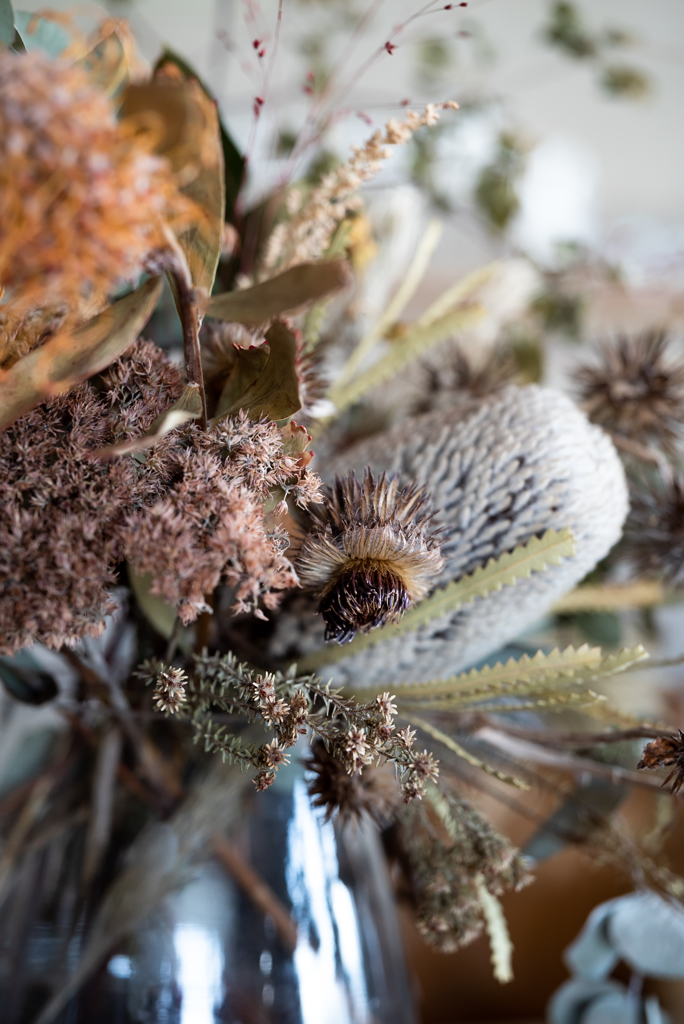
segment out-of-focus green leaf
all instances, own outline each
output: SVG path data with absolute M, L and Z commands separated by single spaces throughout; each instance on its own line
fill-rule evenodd
M 255 419 L 264 414 L 271 420 L 281 420 L 293 415 L 301 408 L 296 363 L 297 348 L 295 336 L 282 322 L 276 321 L 265 334 L 267 344 L 258 348 L 245 350 L 244 361 L 250 360 L 248 366 L 241 367 L 240 357 L 224 388 L 225 400 L 223 394 L 219 407 L 222 411 L 213 421 L 235 413 L 242 409 Z M 239 381 L 245 382 L 263 360 L 262 368 L 257 377 L 239 394 L 240 386 L 233 386 L 231 382 L 235 371 L 239 372 Z M 232 397 L 232 405 L 225 404 Z
M 15 26 L 27 51 L 36 50 L 41 50 L 53 57 L 59 57 L 71 43 L 71 38 L 66 29 L 55 20 L 23 11 L 17 11 L 15 15 Z
M 165 434 L 192 419 L 197 419 L 201 417 L 203 411 L 199 385 L 195 383 L 189 383 L 186 387 L 178 400 L 153 421 L 148 432 L 144 435 L 97 451 L 93 453 L 96 457 L 107 458 L 136 453 L 144 450 L 152 446 Z
M 244 175 L 245 161 L 225 127 L 219 114 L 218 119 L 223 154 L 225 178 L 225 218 L 232 222 L 234 218 L 234 208 L 242 183 Z M 155 72 L 166 64 L 173 64 L 182 71 L 186 78 L 195 79 L 211 101 L 215 103 L 215 97 L 194 69 L 181 57 L 169 48 L 165 48 L 155 66 Z
M 161 292 L 161 279 L 156 277 L 111 305 L 85 324 L 72 330 L 59 332 L 40 347 L 35 349 L 0 376 L 0 430 L 4 429 L 25 413 L 49 396 L 63 392 L 104 369 L 117 359 L 140 333 L 152 313 Z
M 210 299 L 205 314 L 211 318 L 251 325 L 259 325 L 281 314 L 294 312 L 310 302 L 314 302 L 344 287 L 350 280 L 349 269 L 346 260 L 326 260 L 317 262 L 305 263 L 291 268 L 272 278 L 248 288 L 216 295 Z
M 128 565 L 128 579 L 137 603 L 145 616 L 157 632 L 167 640 L 171 638 L 177 615 L 177 610 L 166 602 L 162 597 L 151 593 L 152 574 L 137 575 L 129 564 Z
M 0 0 L 0 44 L 7 46 L 12 45 L 15 33 L 15 22 L 13 9 L 10 0 Z

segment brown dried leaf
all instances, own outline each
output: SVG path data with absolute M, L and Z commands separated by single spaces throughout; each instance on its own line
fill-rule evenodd
M 105 459 L 117 456 L 131 454 L 144 450 L 153 445 L 165 434 L 192 419 L 199 419 L 202 414 L 202 403 L 199 386 L 195 383 L 189 383 L 184 389 L 178 400 L 153 421 L 148 432 L 140 437 L 95 451 L 93 456 Z
M 154 278 L 116 302 L 78 328 L 58 332 L 43 345 L 28 354 L 0 376 L 0 430 L 4 429 L 25 413 L 49 396 L 63 392 L 104 369 L 117 359 L 140 333 L 156 306 L 161 290 L 161 279 Z
M 251 354 L 255 362 L 259 353 L 269 353 L 258 377 L 215 418 L 214 422 L 226 415 L 233 415 L 243 408 L 253 420 L 263 415 L 272 420 L 282 420 L 294 414 L 301 408 L 296 363 L 297 346 L 294 333 L 283 323 L 277 320 L 266 333 L 266 345 L 239 353 L 236 365 L 223 390 L 228 388 L 239 364 Z
M 252 346 L 246 349 L 235 347 L 235 360 L 228 376 L 225 381 L 218 401 L 215 416 L 219 419 L 233 409 L 236 403 L 240 402 L 242 397 L 257 380 L 263 371 L 270 357 L 270 348 L 266 345 Z
M 293 312 L 308 304 L 343 288 L 349 283 L 350 274 L 347 262 L 341 259 L 300 264 L 266 281 L 245 289 L 213 296 L 209 301 L 206 311 L 207 316 L 217 319 L 254 325 L 263 323 L 281 314 Z
M 184 223 L 176 235 L 187 261 L 193 286 L 207 297 L 211 293 L 223 242 L 225 207 L 225 187 L 223 153 L 216 107 L 195 80 L 180 80 L 165 72 L 150 82 L 129 87 L 124 96 L 120 115 L 122 119 L 131 119 L 157 133 L 155 152 L 167 158 L 181 183 L 181 192 L 196 205 L 192 223 Z

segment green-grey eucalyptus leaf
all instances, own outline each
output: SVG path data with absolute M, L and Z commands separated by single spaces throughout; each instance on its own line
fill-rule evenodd
M 349 283 L 350 275 L 347 261 L 342 259 L 305 263 L 291 268 L 268 280 L 244 289 L 216 295 L 210 299 L 206 309 L 206 315 L 211 318 L 251 325 L 259 325 L 282 314 L 291 313 L 344 287 Z

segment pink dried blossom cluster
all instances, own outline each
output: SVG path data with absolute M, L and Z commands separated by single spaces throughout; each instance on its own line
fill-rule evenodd
M 127 456 L 108 462 L 93 456 L 96 450 L 144 433 L 155 419 L 182 392 L 179 370 L 150 342 L 138 341 L 106 373 L 32 410 L 0 435 L 0 653 L 10 653 L 37 640 L 55 648 L 101 632 L 106 614 L 112 609 L 111 589 L 117 583 L 117 565 L 126 557 L 136 571 L 152 573 L 154 590 L 178 606 L 184 621 L 191 621 L 204 606 L 204 596 L 223 580 L 235 588 L 238 609 L 254 608 L 260 595 L 269 607 L 278 600 L 272 592 L 295 585 L 297 579 L 285 555 L 286 537 L 277 531 L 266 532 L 263 505 L 272 488 L 281 486 L 303 502 L 316 493 L 316 477 L 304 476 L 294 459 L 284 454 L 281 436 L 276 424 L 254 423 L 241 416 L 206 434 L 193 425 L 169 434 L 144 458 Z

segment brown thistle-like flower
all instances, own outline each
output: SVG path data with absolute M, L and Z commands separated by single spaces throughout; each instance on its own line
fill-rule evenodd
M 634 487 L 631 496 L 631 507 L 624 534 L 624 552 L 638 573 L 648 576 L 661 575 L 666 582 L 676 587 L 684 585 L 684 479 L 680 476 L 668 481 L 661 479 L 650 485 L 644 484 Z
M 299 574 L 303 583 L 320 593 L 319 610 L 326 623 L 326 639 L 345 643 L 358 631 L 367 632 L 375 627 L 398 620 L 411 604 L 426 595 L 435 577 L 444 566 L 436 534 L 428 532 L 432 515 L 427 511 L 427 492 L 411 484 L 400 491 L 397 477 L 389 481 L 385 473 L 376 481 L 368 468 L 361 484 L 353 473 L 342 479 L 336 479 L 322 511 L 316 510 L 316 523 L 302 550 L 299 562 Z
M 380 827 L 385 827 L 391 818 L 396 802 L 396 792 L 383 785 L 384 774 L 378 770 L 349 774 L 346 766 L 327 749 L 324 742 L 318 738 L 312 745 L 310 756 L 305 760 L 305 768 L 312 774 L 308 783 L 308 791 L 315 806 L 325 808 L 325 816 L 328 821 L 336 814 L 344 821 L 357 820 L 367 813 Z
M 497 394 L 513 381 L 516 374 L 516 364 L 510 351 L 495 348 L 482 363 L 476 364 L 463 349 L 457 347 L 442 360 L 425 365 L 422 393 L 414 409 L 416 413 L 428 412 L 439 409 L 452 409 L 455 404 L 464 404 Z
M 663 787 L 672 781 L 671 792 L 676 795 L 684 784 L 684 733 L 680 729 L 677 735 L 666 737 L 660 737 L 647 744 L 644 748 L 642 758 L 637 765 L 637 769 L 653 769 L 661 767 L 673 767 L 671 771 L 663 783 Z
M 641 442 L 655 442 L 668 452 L 673 452 L 684 421 L 684 362 L 672 360 L 665 331 L 652 330 L 635 337 L 619 337 L 615 343 L 601 346 L 601 364 L 595 367 L 584 366 L 577 371 L 576 378 L 584 408 L 591 420 L 616 434 Z

